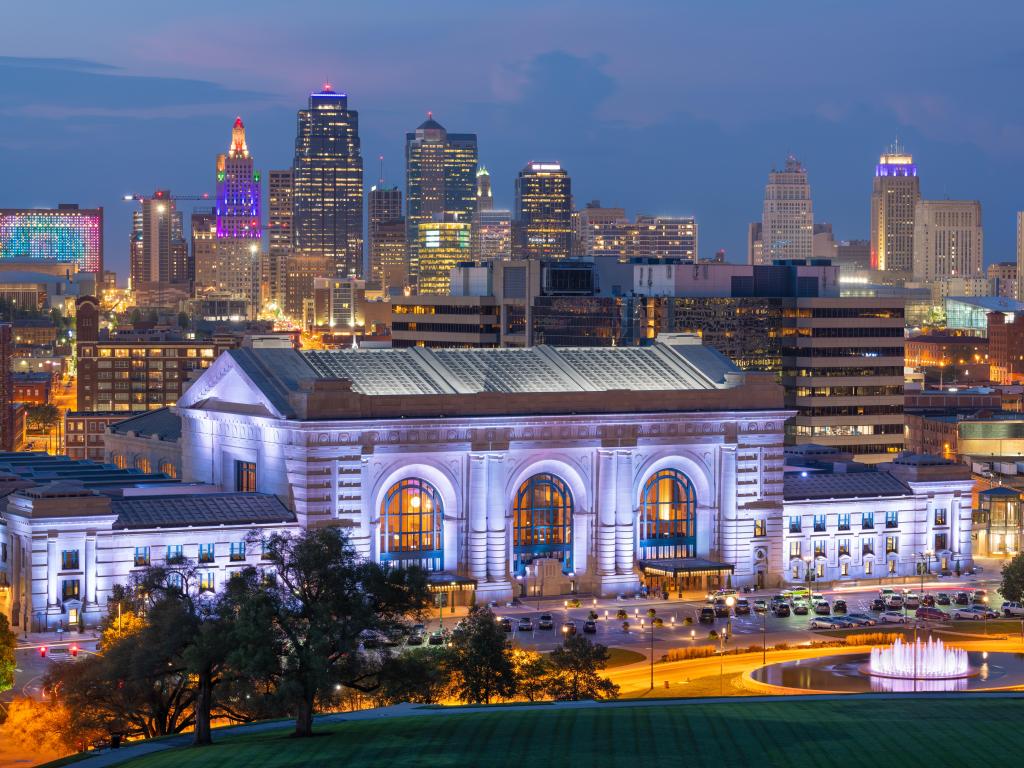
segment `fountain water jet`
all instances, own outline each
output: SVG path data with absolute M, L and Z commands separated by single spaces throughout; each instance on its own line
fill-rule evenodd
M 972 675 L 967 653 L 964 649 L 946 647 L 940 639 L 930 639 L 926 641 L 917 640 L 913 644 L 904 642 L 901 638 L 897 638 L 891 646 L 872 648 L 867 671 L 873 676 L 892 678 L 928 680 L 938 680 L 968 677 Z

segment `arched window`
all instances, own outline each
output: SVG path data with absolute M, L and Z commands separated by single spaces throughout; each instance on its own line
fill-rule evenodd
M 538 558 L 549 558 L 559 560 L 562 564 L 562 570 L 567 573 L 573 570 L 572 553 L 572 531 L 573 497 L 566 483 L 555 475 L 543 473 L 532 476 L 521 484 L 516 495 L 513 513 L 514 517 L 513 568 L 516 573 L 524 573 L 527 564 Z
M 151 462 L 149 458 L 142 456 L 135 459 L 135 468 L 146 474 L 150 474 L 152 470 Z
M 440 495 L 432 485 L 418 478 L 410 478 L 398 482 L 391 486 L 383 501 L 380 520 L 380 556 L 382 561 L 389 561 L 399 565 L 410 563 L 418 564 L 428 570 L 438 571 L 443 569 L 443 505 Z
M 666 469 L 653 474 L 645 484 L 640 515 L 640 555 L 642 559 L 692 557 L 696 556 L 696 496 L 693 484 L 684 473 L 673 469 Z
M 161 463 L 159 469 L 162 473 L 173 479 L 177 479 L 177 469 L 173 462 L 167 461 Z
M 112 463 L 119 469 L 125 469 L 127 465 L 126 457 L 121 454 L 115 454 L 112 459 Z

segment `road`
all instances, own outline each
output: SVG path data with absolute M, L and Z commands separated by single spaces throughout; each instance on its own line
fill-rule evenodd
M 8 702 L 19 696 L 23 696 L 40 700 L 44 698 L 43 679 L 53 665 L 72 658 L 69 648 L 75 644 L 79 649 L 78 658 L 82 658 L 95 651 L 95 638 L 83 638 L 75 641 L 64 641 L 47 645 L 47 653 L 45 657 L 40 656 L 37 646 L 19 647 L 16 651 L 16 664 L 14 684 L 12 689 L 0 695 L 0 702 Z

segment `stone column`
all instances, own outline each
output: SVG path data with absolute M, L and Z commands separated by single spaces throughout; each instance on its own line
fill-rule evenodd
M 736 445 L 721 445 L 721 474 L 719 480 L 719 510 L 717 554 L 722 561 L 739 565 L 741 554 L 738 550 L 739 535 L 737 529 Z
M 632 490 L 632 468 L 633 452 L 628 450 L 616 451 L 616 539 L 615 544 L 616 572 L 621 575 L 632 575 L 634 571 L 633 499 Z
M 20 626 L 23 595 L 23 586 L 22 541 L 19 535 L 11 534 L 9 538 L 9 544 L 11 551 L 11 585 L 12 593 L 11 622 L 13 626 Z
M 597 558 L 599 575 L 606 576 L 614 574 L 616 570 L 616 498 L 615 489 L 617 477 L 615 463 L 615 452 L 607 449 L 598 449 L 597 513 Z
M 83 593 L 83 599 L 84 607 L 94 607 L 97 602 L 96 567 L 96 537 L 94 532 L 88 532 L 85 542 L 85 559 Z
M 491 454 L 486 457 L 487 479 L 486 496 L 487 500 L 487 577 L 490 582 L 508 582 L 508 561 L 505 507 L 502 477 L 503 473 L 502 456 Z
M 488 526 L 487 457 L 483 454 L 471 454 L 469 458 L 468 501 L 467 519 L 468 523 L 468 555 L 469 575 L 480 583 L 487 578 L 488 566 Z
M 47 560 L 47 604 L 48 608 L 57 606 L 58 600 L 58 571 L 59 567 L 57 547 L 57 540 L 55 536 L 49 535 L 46 542 Z

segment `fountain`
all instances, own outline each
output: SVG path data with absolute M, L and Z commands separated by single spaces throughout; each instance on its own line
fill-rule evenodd
M 876 647 L 871 650 L 869 663 L 866 671 L 872 676 L 915 680 L 944 680 L 969 677 L 973 674 L 968 658 L 967 652 L 962 649 L 946 647 L 940 639 L 917 640 L 911 644 L 897 638 L 890 647 Z

